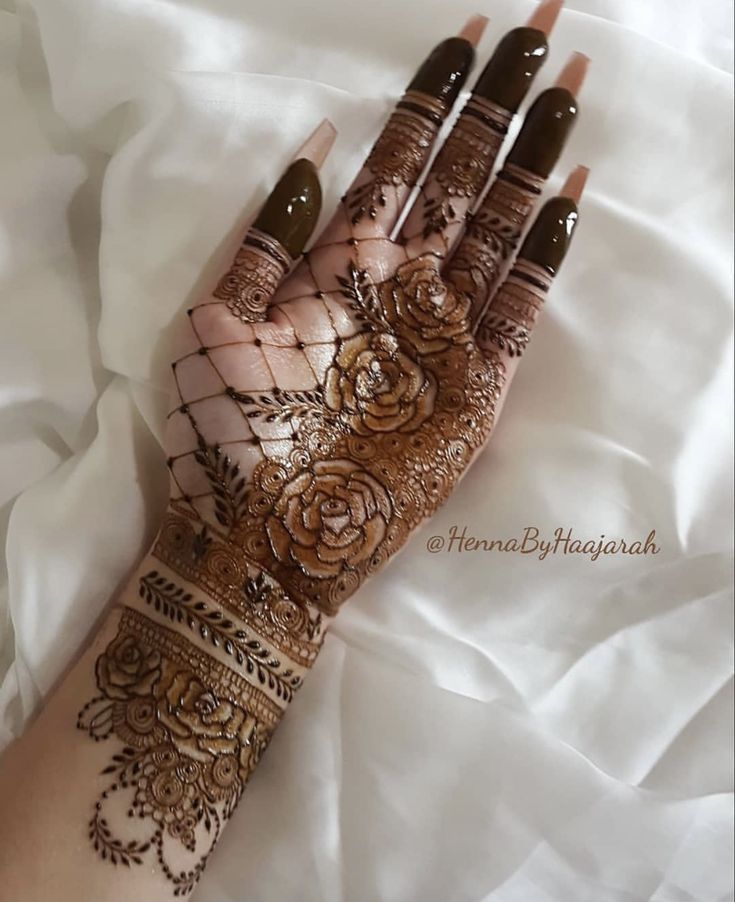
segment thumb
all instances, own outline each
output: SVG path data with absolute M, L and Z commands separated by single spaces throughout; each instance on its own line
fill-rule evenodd
M 317 223 L 321 208 L 322 193 L 317 172 L 329 152 L 336 136 L 334 126 L 325 118 L 297 153 L 295 159 L 277 183 L 251 227 L 247 232 L 228 271 L 221 277 L 212 295 L 216 299 L 224 302 L 234 316 L 243 322 L 258 322 L 266 320 L 268 305 L 283 278 L 303 251 Z

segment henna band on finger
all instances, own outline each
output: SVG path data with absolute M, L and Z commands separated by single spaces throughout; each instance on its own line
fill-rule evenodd
M 283 246 L 272 236 L 253 227 L 247 234 L 230 269 L 221 279 L 213 293 L 214 297 L 225 301 L 232 314 L 245 323 L 264 321 L 269 301 L 293 262 Z
M 316 167 L 311 160 L 301 158 L 291 164 L 274 188 L 245 238 L 228 272 L 222 277 L 213 293 L 214 298 L 223 300 L 234 316 L 246 323 L 264 321 L 269 302 L 293 262 L 302 252 L 313 231 L 320 213 L 322 196 Z
M 570 68 L 574 71 L 573 87 L 580 85 L 586 66 L 580 65 L 581 55 L 573 55 L 559 79 L 560 83 L 540 94 L 532 106 L 497 178 L 477 211 L 470 219 L 463 239 L 449 263 L 448 276 L 459 289 L 468 293 L 472 300 L 471 318 L 474 323 L 479 320 L 501 277 L 508 261 L 520 241 L 528 219 L 550 173 L 562 152 L 578 113 L 578 106 L 574 94 L 565 86 Z
M 421 191 L 423 199 L 415 205 L 402 229 L 403 243 L 416 242 L 420 236 L 419 248 L 435 250 L 446 256 L 466 217 L 486 185 L 510 124 L 519 105 L 527 93 L 548 52 L 547 32 L 535 27 L 521 27 L 513 30 L 502 38 L 478 80 L 452 131 L 441 149 Z M 439 237 L 429 244 L 425 243 L 433 236 Z
M 387 191 L 393 188 L 403 197 L 416 183 L 428 158 L 434 139 L 462 89 L 474 61 L 474 46 L 469 40 L 459 36 L 447 39 L 436 46 L 418 70 L 371 151 L 361 172 L 343 198 L 351 224 L 356 225 L 366 216 L 373 221 L 379 219 L 382 211 L 387 205 Z
M 494 354 L 496 349 L 505 353 L 510 357 L 520 357 L 526 348 L 549 289 L 568 250 L 578 219 L 578 211 L 574 198 L 559 196 L 548 201 L 541 210 L 524 242 L 514 266 L 481 320 L 476 333 L 478 344 L 486 353 Z

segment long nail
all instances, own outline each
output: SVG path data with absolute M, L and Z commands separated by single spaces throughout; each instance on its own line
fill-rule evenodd
M 408 87 L 407 92 L 418 92 L 433 97 L 449 110 L 454 103 L 465 82 L 474 62 L 475 55 L 473 41 L 479 38 L 477 17 L 472 17 L 465 26 L 458 36 L 446 39 L 435 47 L 421 66 Z M 471 36 L 465 36 L 468 30 Z
M 563 84 L 559 83 L 543 92 L 537 97 L 527 114 L 520 132 L 505 161 L 544 178 L 548 176 L 559 158 L 576 118 L 578 110 L 575 92 L 571 92 L 566 85 L 570 84 L 580 90 L 590 60 L 578 53 L 567 65 L 563 71 Z
M 563 194 L 550 199 L 541 209 L 532 226 L 518 254 L 518 258 L 541 267 L 555 277 L 569 248 L 578 220 L 578 204 L 589 169 L 585 167 L 577 167 L 571 174 L 562 190 Z
M 555 82 L 555 86 L 566 89 L 570 93 L 575 96 L 579 94 L 590 64 L 590 58 L 579 52 L 573 52 L 570 56 Z
M 568 198 L 578 205 L 586 183 L 589 173 L 589 168 L 579 164 L 568 176 L 559 194 L 559 196 Z
M 464 39 L 470 43 L 473 47 L 477 46 L 487 26 L 489 20 L 485 15 L 476 14 L 470 17 L 457 36 Z
M 543 0 L 534 11 L 526 23 L 526 27 L 538 30 L 548 36 L 551 32 L 565 1 L 563 0 Z
M 336 139 L 337 133 L 336 128 L 329 119 L 324 118 L 295 154 L 293 160 L 306 159 L 311 161 L 317 169 L 321 168 Z

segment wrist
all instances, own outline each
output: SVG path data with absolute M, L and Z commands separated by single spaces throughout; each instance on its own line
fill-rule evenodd
M 319 653 L 328 619 L 312 605 L 295 601 L 275 578 L 258 563 L 253 562 L 239 545 L 221 537 L 211 528 L 169 508 L 151 549 L 139 565 L 118 601 L 123 606 L 137 611 L 162 629 L 176 632 L 203 652 L 265 692 L 279 706 L 289 701 Z
M 88 831 L 99 855 L 128 864 L 142 864 L 154 851 L 162 871 L 180 895 L 189 892 L 199 878 L 225 820 L 229 817 L 283 714 L 321 647 L 324 623 L 319 613 L 294 603 L 276 580 L 234 546 L 196 522 L 170 510 L 152 547 L 117 600 L 113 621 L 114 636 L 104 647 L 95 664 L 96 693 L 79 712 L 78 727 L 97 741 L 110 741 L 110 755 Z M 131 817 L 140 823 L 131 846 L 125 843 Z

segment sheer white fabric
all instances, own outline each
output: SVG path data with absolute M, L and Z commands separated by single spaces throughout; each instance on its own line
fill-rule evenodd
M 233 819 L 196 898 L 210 902 L 643 902 L 721 902 L 732 898 L 731 251 L 732 5 L 724 0 L 697 3 L 574 1 L 562 15 L 539 87 L 550 84 L 568 52 L 580 48 L 594 59 L 576 132 L 551 187 L 578 161 L 593 167 L 580 228 L 490 446 L 444 509 L 392 565 L 348 604 Z M 203 267 L 255 210 L 305 134 L 326 114 L 341 134 L 322 176 L 328 208 L 339 198 L 412 70 L 435 40 L 456 29 L 473 7 L 432 0 L 336 2 L 29 0 L 0 13 L 0 528 L 7 537 L 7 572 L 0 573 L 0 733 L 3 744 L 22 729 L 152 535 L 167 485 L 161 449 L 170 322 L 196 291 Z M 655 528 L 659 555 L 600 557 L 426 551 L 427 540 L 456 526 L 475 537 L 510 539 L 532 525 L 548 536 L 561 526 L 582 538 L 642 538 Z M 530 3 L 499 0 L 483 10 L 493 17 L 482 51 L 531 11 Z

